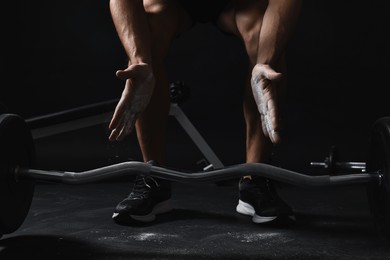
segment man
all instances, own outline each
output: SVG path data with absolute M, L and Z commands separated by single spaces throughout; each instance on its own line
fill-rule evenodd
M 167 76 L 165 70 L 164 63 L 172 41 L 181 33 L 191 28 L 195 22 L 211 22 L 223 31 L 241 38 L 248 56 L 249 66 L 247 81 L 243 82 L 244 92 L 243 108 L 246 125 L 246 163 L 266 163 L 270 162 L 273 146 L 280 142 L 280 131 L 279 114 L 286 82 L 285 50 L 299 16 L 302 0 L 128 0 L 110 0 L 110 8 L 114 24 L 129 61 L 126 69 L 117 71 L 116 75 L 126 83 L 109 126 L 112 131 L 108 139 L 122 141 L 135 127 L 144 161 L 151 161 L 160 166 L 164 166 L 166 162 L 165 154 L 166 142 L 167 120 L 170 105 Z M 113 218 L 117 223 L 126 223 L 133 220 L 146 222 L 153 221 L 156 215 L 171 210 L 169 202 L 171 191 L 170 182 L 150 177 L 138 176 L 130 195 L 117 205 Z M 239 182 L 239 202 L 237 212 L 251 216 L 254 223 L 262 223 L 275 220 L 279 216 L 293 214 L 277 195 L 270 180 L 245 175 Z

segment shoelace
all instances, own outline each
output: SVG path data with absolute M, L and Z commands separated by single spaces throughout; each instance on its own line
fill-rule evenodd
M 140 198 L 139 199 L 146 197 L 146 196 L 150 191 L 153 188 L 147 183 L 146 179 L 153 181 L 155 183 L 156 187 L 159 187 L 159 185 L 155 179 L 149 176 L 145 176 L 140 175 L 136 176 L 135 182 L 133 186 L 132 190 L 128 197 L 129 198 L 136 199 Z
M 270 183 L 266 179 L 264 182 L 260 182 L 253 180 L 242 180 L 245 182 L 250 186 L 249 190 L 248 190 L 252 197 L 260 199 L 260 201 L 267 201 L 274 200 L 274 197 L 271 191 L 270 187 Z

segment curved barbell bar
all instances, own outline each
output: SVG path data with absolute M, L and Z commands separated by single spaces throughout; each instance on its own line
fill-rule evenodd
M 15 172 L 16 179 L 31 179 L 71 184 L 82 184 L 101 181 L 120 177 L 124 177 L 139 174 L 152 176 L 172 181 L 188 183 L 213 182 L 249 175 L 254 175 L 270 179 L 279 182 L 307 188 L 314 187 L 332 186 L 358 184 L 373 182 L 380 184 L 381 176 L 380 172 L 370 173 L 349 174 L 334 176 L 326 175 L 314 176 L 300 173 L 270 165 L 261 163 L 244 163 L 226 167 L 222 169 L 218 169 L 204 172 L 184 172 L 156 166 L 148 163 L 131 161 L 80 172 L 58 171 L 49 171 L 16 167 Z

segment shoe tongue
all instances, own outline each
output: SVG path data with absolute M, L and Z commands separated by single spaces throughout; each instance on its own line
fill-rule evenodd
M 268 186 L 267 183 L 268 181 L 264 178 L 260 177 L 252 177 L 252 179 L 249 183 L 252 185 L 256 186 L 265 191 L 265 189 L 266 191 Z
M 142 193 L 150 191 L 150 189 L 156 187 L 156 184 L 151 177 L 143 176 L 139 176 L 135 181 L 133 188 L 133 192 L 137 192 L 136 193 L 140 192 Z
M 151 166 L 155 166 L 156 164 L 157 163 L 153 160 L 150 160 L 146 163 L 153 165 Z

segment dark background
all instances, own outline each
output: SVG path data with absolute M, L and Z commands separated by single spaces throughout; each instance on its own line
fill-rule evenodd
M 331 145 L 338 146 L 341 160 L 365 161 L 370 128 L 378 117 L 390 115 L 388 100 L 389 43 L 387 39 L 390 30 L 388 15 L 384 0 L 358 1 L 341 1 L 307 0 L 304 4 L 298 27 L 288 48 L 289 70 L 289 89 L 287 102 L 284 112 L 284 142 L 275 149 L 275 162 L 284 167 L 294 169 L 305 169 L 310 161 L 324 159 Z M 127 61 L 112 23 L 107 0 L 47 1 L 9 1 L 2 3 L 1 48 L 1 88 L 0 101 L 10 112 L 19 114 L 25 118 L 46 114 L 119 97 L 124 83 L 115 77 L 115 70 L 125 67 Z M 198 24 L 190 31 L 181 35 L 174 44 L 167 62 L 170 80 L 183 80 L 191 89 L 191 98 L 180 106 L 185 112 L 220 158 L 227 165 L 243 162 L 245 150 L 243 120 L 241 112 L 241 83 L 245 74 L 246 58 L 243 47 L 238 39 L 224 34 L 209 24 Z

